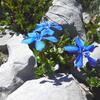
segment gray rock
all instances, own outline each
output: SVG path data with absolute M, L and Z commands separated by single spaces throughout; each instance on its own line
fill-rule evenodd
M 13 35 L 15 32 L 14 32 L 10 30 L 5 28 L 8 28 L 8 26 L 4 25 L 5 26 L 0 26 L 0 28 L 5 29 L 3 31 L 0 31 L 0 52 L 3 53 L 7 58 L 8 55 L 7 42 Z M 2 59 L 2 60 L 5 59 L 5 57 L 3 58 L 0 56 Z M 8 59 L 6 59 L 6 60 L 7 60 Z
M 100 44 L 99 44 L 95 42 L 94 41 L 93 45 L 97 46 L 94 51 L 91 55 L 93 58 L 97 59 L 96 69 L 96 73 L 99 78 L 100 76 Z
M 93 45 L 97 46 L 91 54 L 92 57 L 96 59 L 100 59 L 100 44 L 99 44 L 95 42 L 94 41 Z
M 2 46 L 6 45 L 7 41 L 11 38 L 14 33 L 12 30 L 6 29 L 2 32 L 0 32 L 0 46 Z M 4 28 L 4 27 L 3 26 L 3 28 Z
M 55 75 L 53 78 L 49 79 L 46 77 L 45 77 L 38 79 L 25 82 L 24 84 L 11 94 L 10 94 L 6 100 L 87 100 L 84 90 L 80 87 L 79 88 L 79 83 L 76 82 L 72 75 L 67 76 L 63 74 L 57 74 L 59 75 Z
M 14 32 L 8 29 L 5 29 L 6 28 L 7 28 L 6 24 L 5 26 L 0 26 L 1 29 L 4 29 L 3 31 L 0 31 L 0 65 L 7 61 L 8 57 L 8 51 L 7 46 L 7 42 L 12 36 Z
M 36 60 L 34 56 L 32 51 L 29 49 L 28 45 L 21 43 L 21 42 L 23 38 L 23 36 L 21 35 L 15 35 L 7 41 L 7 46 L 9 54 L 8 61 L 0 66 L 0 93 L 1 97 L 0 98 L 4 98 L 9 94 L 12 92 L 26 81 L 34 78 L 34 67 L 36 67 Z M 2 99 L 0 99 L 0 100 L 4 100 Z M 2 97 L 3 96 L 5 97 Z
M 79 33 L 80 36 L 85 39 L 85 30 L 83 26 L 82 17 L 82 8 L 80 4 L 75 0 L 53 0 L 53 4 L 52 2 L 53 5 L 51 6 L 46 14 L 46 15 L 49 19 L 62 25 L 63 25 L 63 27 L 68 29 L 71 33 L 71 35 L 76 35 L 74 34 Z
M 91 19 L 90 14 L 86 13 L 88 12 L 83 12 L 82 16 L 83 14 L 83 21 L 86 25 L 87 24 L 89 23 Z

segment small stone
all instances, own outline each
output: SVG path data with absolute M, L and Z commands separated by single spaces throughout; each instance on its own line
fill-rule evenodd
M 87 24 L 89 23 L 91 19 L 90 14 L 86 13 L 88 12 L 83 12 L 83 21 L 86 25 Z

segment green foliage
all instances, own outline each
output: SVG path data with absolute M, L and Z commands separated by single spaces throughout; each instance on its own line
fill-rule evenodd
M 24 34 L 30 31 L 32 31 L 32 30 L 35 26 L 36 23 L 40 21 L 42 17 L 48 9 L 51 4 L 51 1 L 53 0 L 1 0 L 0 3 L 0 12 L 2 16 L 0 16 L 0 20 L 1 18 L 0 23 L 2 25 L 7 25 L 11 27 L 9 28 L 17 32 Z
M 47 46 L 46 47 L 42 52 L 39 52 L 34 49 L 33 51 L 37 59 L 38 66 L 35 72 L 37 78 L 44 76 L 50 76 L 54 74 L 55 72 L 55 65 L 58 64 L 60 68 L 60 72 L 61 71 L 65 72 L 66 67 L 68 67 L 68 66 L 65 65 L 67 65 L 71 62 L 72 64 L 73 56 L 73 55 L 70 56 L 64 52 L 63 47 L 67 44 L 71 44 L 72 42 L 72 41 L 68 36 L 67 34 L 62 34 L 58 43 L 54 44 L 52 43 L 48 43 L 46 40 L 45 42 Z M 69 68 L 70 67 L 71 67 L 70 65 Z
M 87 24 L 85 24 L 85 29 L 86 29 L 86 36 L 87 36 L 87 40 L 91 42 L 97 41 L 96 42 L 100 43 L 100 30 L 98 30 L 100 28 L 100 16 L 98 15 L 93 16 L 95 17 L 95 20 L 93 20 L 93 18 L 91 20 L 90 23 Z M 92 20 L 93 20 L 93 21 Z
M 95 41 L 95 42 L 100 43 L 100 30 L 98 30 L 100 27 L 100 15 L 98 14 L 96 14 L 96 15 L 92 13 L 91 20 L 88 24 L 85 24 L 86 33 L 87 43 L 88 44 L 89 44 Z M 92 68 L 92 70 L 89 64 L 88 63 L 86 67 L 83 68 L 85 69 L 82 69 L 83 72 L 87 77 L 86 83 L 91 90 L 93 90 L 95 88 L 100 88 L 100 78 L 97 74 L 97 72 L 96 68 Z M 88 7 L 90 4 L 87 4 Z M 95 0 L 91 0 L 89 1 L 93 1 Z M 89 11 L 91 11 L 90 8 Z M 99 68 L 98 70 L 100 70 Z
M 90 89 L 91 90 L 94 88 L 99 88 L 100 86 L 100 77 L 96 74 L 98 74 L 97 69 L 95 67 L 93 68 L 92 69 L 89 63 L 83 68 L 85 69 L 82 69 L 82 72 L 87 76 L 86 83 L 86 84 Z M 99 68 L 98 70 L 100 70 Z
M 81 3 L 85 11 L 86 11 L 92 14 L 92 15 L 98 13 L 99 12 L 100 0 L 80 0 Z
M 7 59 L 7 55 L 3 53 L 0 51 L 0 65 L 4 63 Z
M 36 23 L 40 22 L 41 18 L 43 17 L 45 13 L 48 9 L 51 4 L 51 1 L 53 0 L 0 0 L 0 25 L 8 25 L 10 29 L 11 29 L 19 33 L 25 34 L 33 30 L 35 26 Z M 57 63 L 60 67 L 60 70 L 62 70 L 62 72 L 65 72 L 66 67 L 72 67 L 74 58 L 75 58 L 74 55 L 70 54 L 64 52 L 63 48 L 65 45 L 74 44 L 73 40 L 70 37 L 66 32 L 66 30 L 63 31 L 65 31 L 64 33 L 66 34 L 61 34 L 60 38 L 58 37 L 59 38 L 59 42 L 56 44 L 48 43 L 46 40 L 45 43 L 47 45 L 45 50 L 42 51 L 44 52 L 38 52 L 34 49 L 33 51 L 37 59 L 38 66 L 35 71 L 36 77 L 38 78 L 46 75 L 49 76 L 53 75 L 55 72 L 55 66 Z M 96 41 L 100 43 L 100 32 L 97 32 L 97 28 L 100 27 L 100 25 L 98 25 L 98 22 L 100 22 L 100 16 L 98 16 L 96 20 L 96 23 L 94 24 L 90 22 L 89 24 L 85 25 L 85 26 L 87 33 L 87 38 L 86 45 L 87 45 L 91 42 Z M 95 73 L 96 73 L 96 70 L 94 68 L 91 70 L 86 67 L 83 70 L 83 74 L 84 72 L 87 76 L 89 78 L 87 79 L 87 83 L 90 88 L 95 87 L 100 87 L 100 78 L 97 77 Z M 100 3 L 100 0 L 80 0 L 82 4 L 86 11 L 91 12 L 89 13 L 93 14 L 98 12 L 98 7 Z M 0 31 L 3 31 L 3 28 L 0 28 Z M 69 34 L 71 34 L 70 32 Z
M 100 79 L 96 77 L 92 77 L 88 80 L 87 81 L 88 85 L 89 83 L 90 88 L 92 88 L 96 87 L 96 88 L 100 87 Z

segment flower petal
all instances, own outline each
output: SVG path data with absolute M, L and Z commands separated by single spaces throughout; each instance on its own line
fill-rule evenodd
M 41 51 L 44 49 L 45 45 L 43 41 L 36 41 L 35 46 L 36 50 Z
M 44 29 L 42 30 L 40 35 L 43 36 L 47 35 L 47 33 L 46 29 Z
M 52 35 L 54 34 L 54 31 L 48 28 L 49 29 L 44 29 L 41 33 L 42 36 L 47 35 L 45 34 Z
M 78 47 L 79 46 L 81 48 L 85 47 L 84 46 L 84 42 L 80 37 L 76 37 L 75 41 Z
M 58 25 L 56 26 L 52 26 L 58 30 L 62 30 L 62 27 Z
M 23 38 L 22 43 L 30 44 L 36 40 L 33 38 L 28 37 L 24 39 Z
M 96 66 L 96 64 L 97 60 L 92 58 L 93 57 L 87 56 L 86 56 L 88 60 L 91 65 L 92 66 Z
M 58 42 L 57 38 L 56 38 L 53 36 L 48 36 L 50 37 L 45 37 L 43 38 L 52 42 Z
M 36 28 L 44 27 L 46 23 L 47 22 L 43 22 L 39 24 L 36 24 Z
M 83 64 L 83 55 L 82 54 L 78 55 L 78 56 L 75 61 L 74 64 L 75 67 L 82 68 Z
M 29 36 L 27 37 L 32 37 L 36 38 L 37 34 L 34 30 L 33 32 L 26 34 Z
M 71 46 L 66 46 L 65 45 L 64 50 L 70 52 L 68 53 L 73 53 L 78 52 L 79 48 L 73 45 L 69 45 Z
M 58 30 L 62 30 L 62 27 L 60 26 L 54 26 L 54 28 L 56 28 Z
M 58 25 L 59 24 L 52 22 L 54 23 L 50 23 L 50 27 L 54 27 L 55 28 L 58 30 L 62 30 L 62 26 Z
M 49 25 L 51 27 L 59 25 L 58 24 L 54 22 L 50 22 Z
M 93 50 L 97 47 L 93 45 L 90 45 L 86 47 L 84 51 L 88 51 L 93 52 Z
M 41 32 L 44 28 L 45 27 L 36 27 L 35 31 Z

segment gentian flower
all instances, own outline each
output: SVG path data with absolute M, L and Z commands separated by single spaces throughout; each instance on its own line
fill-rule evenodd
M 35 44 L 35 46 L 36 50 L 41 51 L 45 48 L 45 43 L 41 40 L 45 40 L 44 39 L 49 41 L 52 42 L 57 42 L 58 41 L 56 37 L 52 36 L 48 36 L 42 33 L 40 33 L 35 30 L 36 31 L 31 32 L 33 33 L 28 33 L 28 35 L 24 38 L 26 39 L 22 40 L 22 43 L 31 44 L 33 41 Z
M 58 30 L 62 30 L 62 27 L 56 23 L 54 22 L 45 21 L 39 24 L 37 24 L 36 31 L 41 32 L 44 34 L 53 35 L 54 33 L 55 32 L 51 29 L 49 28 L 54 28 Z
M 80 68 L 82 68 L 83 64 L 83 57 L 86 57 L 91 65 L 94 66 L 96 65 L 96 60 L 91 57 L 90 58 L 90 53 L 93 52 L 94 48 L 95 50 L 95 46 L 94 45 L 84 46 L 84 42 L 80 37 L 76 37 L 75 41 L 76 45 L 77 46 L 73 45 L 66 46 L 65 45 L 64 50 L 70 53 L 78 53 L 78 57 L 77 55 L 75 62 L 74 60 L 74 66 Z

